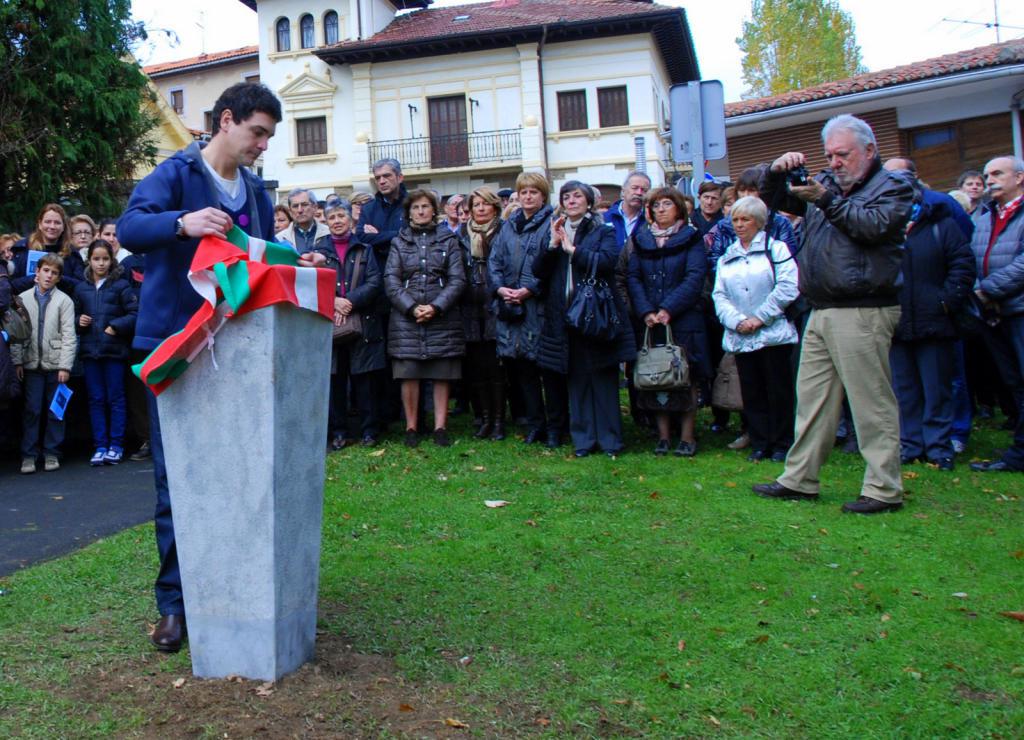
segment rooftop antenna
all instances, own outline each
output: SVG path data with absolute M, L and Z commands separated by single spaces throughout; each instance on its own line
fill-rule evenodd
M 199 22 L 194 23 L 201 30 L 201 55 L 205 55 L 206 51 L 205 18 L 205 11 L 200 9 L 199 16 Z
M 1024 30 L 1024 27 L 1005 25 L 999 22 L 998 0 L 993 0 L 993 21 L 982 21 L 962 20 L 946 18 L 941 19 L 945 22 L 973 25 L 978 25 L 995 30 L 997 43 L 1001 43 L 1001 28 L 1016 30 Z

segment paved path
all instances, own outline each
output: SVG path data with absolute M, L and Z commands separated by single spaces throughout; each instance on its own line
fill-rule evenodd
M 81 548 L 91 542 L 152 519 L 155 503 L 152 461 L 122 463 L 117 466 L 89 467 L 87 451 L 64 460 L 60 470 L 48 473 L 40 471 L 32 475 L 20 475 L 17 461 L 6 460 L 0 463 L 0 577 L 37 562 L 53 558 Z

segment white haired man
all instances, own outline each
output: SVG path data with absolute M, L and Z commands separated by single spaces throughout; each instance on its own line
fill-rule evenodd
M 867 515 L 902 508 L 899 419 L 889 360 L 890 344 L 900 316 L 898 287 L 905 227 L 913 207 L 914 191 L 906 177 L 883 170 L 873 132 L 866 122 L 845 113 L 828 121 L 821 132 L 829 169 L 804 184 L 795 184 L 789 174 L 806 164 L 804 153 L 788 152 L 771 163 L 765 200 L 790 213 L 805 214 L 805 243 L 798 255 L 799 289 L 813 308 L 804 333 L 797 384 L 797 411 L 795 439 L 787 457 L 785 471 L 776 481 L 752 487 L 758 495 L 778 499 L 815 500 L 819 497 L 819 471 L 832 448 L 845 389 L 866 469 L 859 498 L 843 505 L 843 511 Z
M 972 244 L 976 260 L 978 280 L 975 293 L 986 306 L 998 313 L 999 323 L 987 328 L 983 337 L 1008 385 L 1012 389 L 1018 412 L 1012 447 L 1006 450 L 998 460 L 972 463 L 970 468 L 977 472 L 1024 472 L 1024 352 L 1024 161 L 1017 157 L 1003 156 L 987 162 L 984 171 L 986 187 L 992 201 L 976 209 L 973 218 L 976 227 Z

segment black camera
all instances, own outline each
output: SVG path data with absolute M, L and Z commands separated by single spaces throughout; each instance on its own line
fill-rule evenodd
M 788 171 L 787 170 L 786 177 L 787 183 L 791 186 L 805 186 L 808 184 L 809 180 L 807 169 L 802 165 Z

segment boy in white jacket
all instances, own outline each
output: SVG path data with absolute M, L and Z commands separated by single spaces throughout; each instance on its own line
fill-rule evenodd
M 64 261 L 58 255 L 46 254 L 36 265 L 35 287 L 22 293 L 21 297 L 30 316 L 32 332 L 29 342 L 11 347 L 12 360 L 19 378 L 23 381 L 25 398 L 23 417 L 22 462 L 21 471 L 24 475 L 34 473 L 40 452 L 40 431 L 45 418 L 42 452 L 46 472 L 59 469 L 59 449 L 64 437 L 64 421 L 47 412 L 59 384 L 68 382 L 77 347 L 74 305 L 72 299 L 56 287 L 62 275 Z

